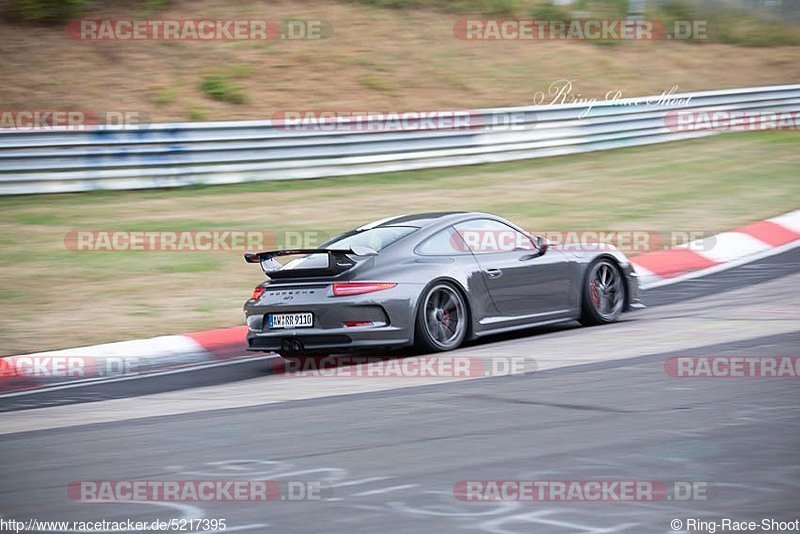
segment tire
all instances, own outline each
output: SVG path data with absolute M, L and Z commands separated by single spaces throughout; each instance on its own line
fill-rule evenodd
M 446 282 L 438 282 L 427 288 L 420 298 L 415 325 L 414 347 L 416 351 L 424 353 L 450 351 L 457 348 L 463 343 L 469 329 L 469 316 L 467 304 L 461 293 L 453 284 Z
M 626 288 L 623 275 L 618 265 L 610 258 L 603 257 L 595 260 L 588 266 L 582 289 L 581 310 L 580 322 L 585 325 L 594 325 L 607 324 L 617 321 L 625 306 Z

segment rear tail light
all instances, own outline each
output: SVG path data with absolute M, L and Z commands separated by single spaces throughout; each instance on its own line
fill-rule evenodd
M 344 326 L 349 328 L 360 327 L 369 327 L 373 326 L 374 323 L 371 321 L 344 321 L 343 324 Z
M 378 291 L 394 288 L 397 284 L 388 282 L 341 282 L 333 284 L 333 292 L 334 296 L 349 296 L 356 295 Z
M 259 287 L 254 288 L 251 298 L 251 300 L 259 300 L 262 296 L 263 294 L 266 290 L 266 288 L 261 286 L 257 286 Z

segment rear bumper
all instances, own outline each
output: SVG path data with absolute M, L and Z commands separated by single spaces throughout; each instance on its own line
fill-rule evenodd
M 331 297 L 329 288 L 321 287 L 310 290 L 275 290 L 265 292 L 259 301 L 248 301 L 244 308 L 248 329 L 247 338 L 248 350 L 277 352 L 281 353 L 317 351 L 339 352 L 380 347 L 399 347 L 413 344 L 414 305 L 419 288 L 416 284 L 398 284 L 396 288 L 362 295 Z M 267 315 L 277 313 L 296 313 L 309 312 L 313 314 L 313 328 L 270 329 L 268 325 Z M 367 322 L 371 325 L 345 326 L 347 322 Z
M 300 352 L 312 352 L 316 350 L 323 350 L 331 352 L 346 351 L 374 348 L 402 347 L 410 345 L 412 341 L 402 330 L 392 327 L 369 328 L 363 327 L 341 329 L 336 331 L 321 331 L 313 329 L 301 329 L 267 332 L 247 332 L 248 351 L 266 351 L 283 353 Z

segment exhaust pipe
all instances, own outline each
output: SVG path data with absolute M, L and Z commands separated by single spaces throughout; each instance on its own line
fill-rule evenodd
M 281 354 L 293 354 L 302 352 L 304 350 L 304 346 L 301 340 L 297 339 L 284 339 L 281 343 Z

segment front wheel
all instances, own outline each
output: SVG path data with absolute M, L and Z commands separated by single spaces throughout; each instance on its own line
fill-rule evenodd
M 415 347 L 422 352 L 436 352 L 452 350 L 460 346 L 466 337 L 468 326 L 468 315 L 465 301 L 458 290 L 449 283 L 443 282 L 434 285 L 425 292 L 422 296 L 417 314 L 415 330 Z
M 592 263 L 588 268 L 583 288 L 582 309 L 580 322 L 585 325 L 607 324 L 616 321 L 622 313 L 625 301 L 625 285 L 620 268 L 611 260 L 604 257 Z

